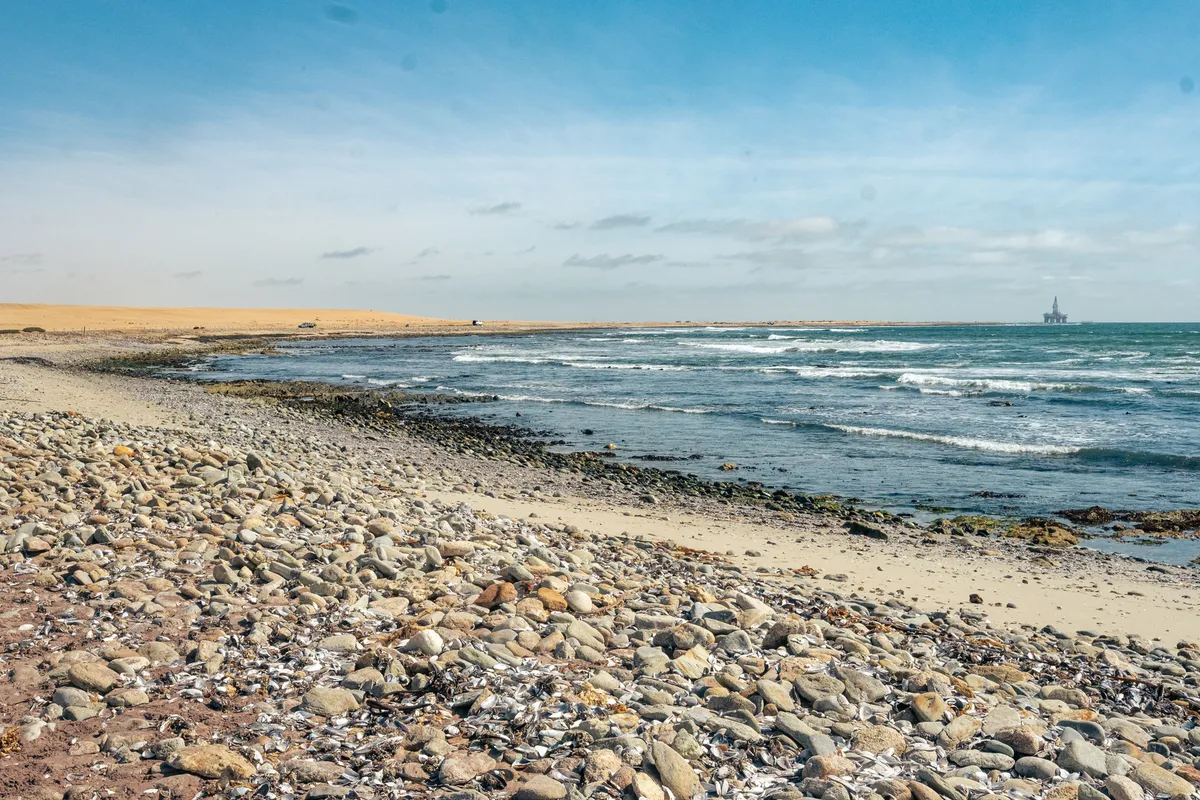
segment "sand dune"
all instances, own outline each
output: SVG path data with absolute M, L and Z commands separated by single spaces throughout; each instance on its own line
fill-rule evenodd
M 190 331 L 199 328 L 209 332 L 242 332 L 295 331 L 302 322 L 315 322 L 319 330 L 380 329 L 433 326 L 470 326 L 470 321 L 448 320 L 378 311 L 313 309 L 161 308 L 26 304 L 0 304 L 0 329 L 18 329 L 33 326 L 52 332 L 107 331 Z

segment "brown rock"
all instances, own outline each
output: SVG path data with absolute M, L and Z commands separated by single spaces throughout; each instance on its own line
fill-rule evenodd
M 517 588 L 511 583 L 503 582 L 490 585 L 480 593 L 474 601 L 475 605 L 490 609 L 502 604 L 514 602 L 517 598 Z
M 914 714 L 921 722 L 942 721 L 948 707 L 940 695 L 935 692 L 926 692 L 913 696 L 911 705 Z
M 97 662 L 83 662 L 72 665 L 68 670 L 67 678 L 71 685 L 84 690 L 101 694 L 105 694 L 120 683 L 119 675 L 102 664 Z
M 536 593 L 538 598 L 547 610 L 552 611 L 563 611 L 567 610 L 567 603 L 565 598 L 561 593 L 549 588 L 539 588 Z
M 666 796 L 663 790 L 655 780 L 649 775 L 642 772 L 638 772 L 634 776 L 630 785 L 630 789 L 637 800 L 665 800 Z
M 906 752 L 907 744 L 904 736 L 894 728 L 884 725 L 874 725 L 860 730 L 853 735 L 853 747 L 874 754 L 879 754 L 892 749 L 894 756 L 901 756 Z
M 1194 791 L 1193 785 L 1186 779 L 1168 770 L 1150 763 L 1142 762 L 1129 776 L 1138 784 L 1156 794 L 1181 795 L 1187 795 Z
M 822 756 L 814 756 L 806 762 L 803 771 L 804 777 L 821 778 L 853 774 L 856 768 L 855 763 L 840 755 L 826 755 Z
M 254 775 L 256 771 L 254 766 L 247 760 L 226 746 L 213 744 L 180 748 L 167 759 L 167 764 L 174 769 L 197 775 L 209 779 L 215 779 L 227 774 L 234 779 L 245 780 Z
M 567 789 L 562 783 L 545 775 L 530 775 L 518 787 L 514 796 L 514 800 L 561 800 L 567 796 Z

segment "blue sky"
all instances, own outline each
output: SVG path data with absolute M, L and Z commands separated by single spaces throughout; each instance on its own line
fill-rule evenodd
M 1057 293 L 1076 319 L 1197 319 L 1200 244 L 1200 3 L 736 2 L 184 2 L 46 2 L 8 4 L 0 44 L 0 299 L 11 301 L 194 305 L 363 307 L 456 317 L 551 319 L 751 319 L 755 318 L 1034 319 Z

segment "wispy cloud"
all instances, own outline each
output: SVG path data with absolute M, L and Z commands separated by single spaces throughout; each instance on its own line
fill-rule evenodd
M 626 254 L 615 256 L 604 254 L 588 257 L 584 257 L 579 254 L 575 254 L 564 261 L 564 266 L 571 267 L 584 267 L 596 269 L 610 270 L 634 264 L 646 264 L 661 261 L 664 256 L 651 254 L 639 255 Z
M 291 277 L 289 278 L 266 278 L 254 281 L 252 286 L 259 287 L 291 287 L 303 285 L 304 279 L 297 277 Z
M 649 223 L 650 217 L 646 215 L 630 214 L 619 214 L 602 218 L 594 222 L 590 227 L 594 230 L 611 230 L 624 228 L 643 227 Z
M 809 216 L 789 219 L 760 221 L 740 218 L 724 219 L 695 219 L 683 220 L 661 226 L 655 230 L 663 233 L 712 235 L 755 241 L 777 240 L 781 241 L 817 239 L 851 234 L 862 226 L 846 224 L 830 216 Z
M 325 18 L 333 22 L 346 25 L 354 25 L 358 20 L 359 16 L 357 11 L 352 8 L 341 4 L 332 3 L 326 6 L 325 12 Z
M 578 222 L 559 222 L 552 226 L 556 230 L 573 230 L 582 227 L 582 223 Z
M 521 203 L 513 201 L 506 201 L 494 205 L 477 208 L 471 211 L 472 215 L 495 216 L 510 215 L 521 209 Z
M 184 271 L 173 274 L 176 279 L 193 279 L 199 277 L 204 273 L 200 270 L 191 270 L 189 271 Z
M 417 280 L 425 282 L 434 282 L 451 280 L 452 276 L 448 274 L 431 274 L 429 275 L 424 275 L 417 277 Z
M 1039 251 L 1089 252 L 1098 249 L 1101 245 L 1091 236 L 1082 232 L 1055 228 L 1021 231 L 992 231 L 959 227 L 937 226 L 925 228 L 905 230 L 883 237 L 881 244 L 892 247 L 927 247 L 954 246 L 976 248 L 986 250 Z
M 321 254 L 320 259 L 351 259 L 368 255 L 376 251 L 372 248 L 369 248 L 364 246 L 360 246 L 349 250 L 329 251 Z
M 42 264 L 43 257 L 41 253 L 20 253 L 0 256 L 0 264 L 9 264 L 21 266 L 36 266 Z
M 440 251 L 436 248 L 432 247 L 428 247 L 416 254 L 415 259 L 423 259 L 438 255 Z
M 778 248 L 758 251 L 743 251 L 719 256 L 724 260 L 748 263 L 760 267 L 787 268 L 791 269 L 808 267 L 813 265 L 813 259 L 809 252 L 798 248 Z

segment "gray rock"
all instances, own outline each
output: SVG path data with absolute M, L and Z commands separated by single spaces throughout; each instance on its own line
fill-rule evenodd
M 1069 743 L 1060 753 L 1056 761 L 1058 765 L 1069 772 L 1081 774 L 1096 778 L 1105 778 L 1108 774 L 1107 766 L 1104 752 L 1089 742 L 1081 740 Z
M 310 690 L 304 695 L 301 706 L 305 710 L 318 715 L 328 717 L 333 717 L 359 708 L 359 703 L 353 694 L 347 689 L 318 687 Z
M 1009 756 L 999 753 L 993 753 L 974 750 L 958 750 L 950 753 L 948 757 L 951 762 L 960 767 L 973 766 L 983 769 L 990 769 L 1006 771 L 1012 769 L 1015 761 Z
M 701 791 L 701 785 L 695 773 L 686 759 L 663 742 L 652 742 L 649 748 L 650 759 L 658 773 L 661 783 L 672 791 L 678 800 L 690 800 Z
M 1019 759 L 1015 762 L 1015 773 L 1022 777 L 1033 778 L 1043 780 L 1049 780 L 1057 774 L 1058 767 L 1054 762 L 1034 756 L 1027 756 Z

